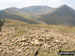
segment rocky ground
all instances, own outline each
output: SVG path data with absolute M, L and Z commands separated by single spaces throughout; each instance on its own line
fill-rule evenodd
M 66 50 L 64 51 L 68 50 L 71 51 L 75 50 L 75 32 L 65 32 L 59 29 L 55 28 L 40 27 L 36 26 L 38 27 L 33 26 L 29 25 L 31 26 L 22 25 L 18 26 L 14 26 L 10 25 L 10 26 L 8 25 L 6 25 L 2 27 L 2 31 L 0 33 L 0 56 L 58 56 L 58 51 L 61 50 Z

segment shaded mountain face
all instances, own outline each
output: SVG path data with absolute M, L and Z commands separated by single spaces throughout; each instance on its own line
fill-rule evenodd
M 31 7 L 27 7 L 20 9 L 20 10 L 28 14 L 41 14 L 52 9 L 51 7 L 45 6 L 29 6 Z
M 6 11 L 0 11 L 0 19 L 12 19 L 17 20 L 28 23 L 33 24 L 39 24 L 39 22 L 37 21 L 32 20 L 26 17 L 21 16 L 16 14 L 15 12 L 15 14 L 4 12 Z
M 9 14 L 13 14 L 21 16 L 25 15 L 23 16 L 28 16 L 28 15 L 21 11 L 17 8 L 13 7 L 10 7 L 12 8 L 8 8 L 1 11 L 3 11 Z
M 52 13 L 50 14 L 55 15 L 53 14 L 57 15 L 56 14 L 62 15 L 65 14 L 74 15 L 75 17 L 75 10 L 74 10 L 68 6 L 66 5 L 64 5 L 58 8 Z
M 75 11 L 71 8 L 66 5 L 64 5 L 58 8 L 52 12 L 48 14 L 40 15 L 39 18 L 36 19 L 44 22 L 48 24 L 57 25 L 64 25 L 75 26 Z

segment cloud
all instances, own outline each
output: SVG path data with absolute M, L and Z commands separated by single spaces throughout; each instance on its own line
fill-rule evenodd
M 62 5 L 65 4 L 66 0 L 50 0 L 51 4 L 53 7 L 57 7 Z
M 71 6 L 72 7 L 74 7 L 75 5 L 74 6 L 75 0 L 1 0 L 0 3 L 0 9 L 2 9 L 10 7 L 16 7 L 20 8 L 29 6 L 40 5 L 47 5 L 53 7 L 58 7 L 64 4 L 67 4 Z
M 35 5 L 41 5 L 45 3 L 41 2 L 41 0 L 36 0 L 38 1 L 34 0 L 3 0 L 1 1 L 0 2 L 0 8 L 13 7 L 19 7 L 17 8 L 23 7 Z

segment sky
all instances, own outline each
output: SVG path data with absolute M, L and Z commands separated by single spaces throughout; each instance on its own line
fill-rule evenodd
M 15 7 L 20 8 L 31 6 L 35 6 L 39 5 L 48 6 L 55 8 L 60 6 L 64 4 L 65 4 L 73 8 L 74 10 L 75 8 L 75 0 L 0 0 L 0 10 L 11 7 Z

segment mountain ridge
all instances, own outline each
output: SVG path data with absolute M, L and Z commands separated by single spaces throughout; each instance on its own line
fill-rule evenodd
M 51 13 L 46 14 L 38 16 L 40 17 L 35 19 L 38 19 L 36 20 L 42 21 L 48 24 L 59 25 L 63 25 L 72 26 L 70 25 L 75 26 L 75 10 L 74 10 L 68 6 L 66 5 L 62 5 L 62 6 L 58 8 Z
M 32 6 L 28 7 L 22 8 L 20 10 L 26 13 L 31 14 L 39 14 L 44 12 L 45 11 L 53 9 L 54 8 L 52 8 L 48 6 Z
M 30 12 L 29 13 L 26 13 L 19 9 L 14 7 L 11 8 L 7 8 L 7 9 L 3 10 L 3 12 L 6 12 L 4 13 L 4 16 L 2 15 L 2 13 L 0 13 L 0 16 L 6 17 L 7 16 L 8 18 L 12 18 L 13 17 L 14 18 L 16 16 L 16 18 L 15 19 L 18 18 L 17 20 L 19 19 L 20 20 L 22 19 L 23 22 L 26 19 L 26 20 L 31 20 L 31 22 L 34 22 L 35 21 L 35 22 L 42 22 L 47 24 L 52 24 L 52 25 L 68 25 L 71 26 L 72 25 L 72 26 L 75 26 L 75 10 L 72 9 L 72 8 L 66 5 L 63 5 L 55 9 L 55 8 L 52 8 L 47 6 L 30 6 L 30 8 L 29 7 L 26 7 L 27 9 L 34 11 L 34 8 L 35 8 L 36 11 L 35 12 L 32 12 L 30 13 Z M 30 8 L 33 8 L 33 9 L 30 9 Z M 38 9 L 36 9 L 37 7 Z M 42 9 L 44 10 L 42 11 Z M 7 15 L 5 15 L 7 13 Z M 11 17 L 9 15 L 11 15 Z M 45 9 L 47 9 L 45 10 Z M 44 12 L 42 13 L 42 12 Z M 47 12 L 45 13 L 45 12 Z M 31 14 L 31 13 L 33 13 Z M 33 14 L 35 14 L 33 15 Z M 33 7 L 34 7 L 34 8 Z M 45 7 L 46 7 L 46 8 Z M 45 9 L 44 9 L 45 8 Z M 39 12 L 40 11 L 40 12 Z M 42 12 L 41 11 L 42 11 Z M 29 14 L 30 14 L 30 15 Z M 26 21 L 25 22 L 26 22 Z M 35 24 L 35 23 L 34 24 Z

